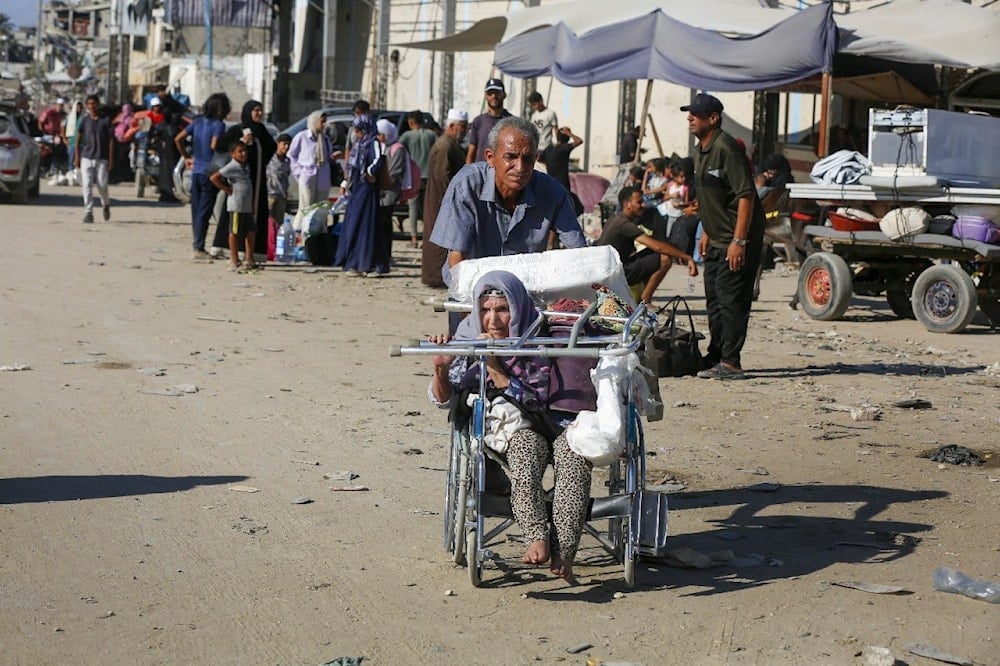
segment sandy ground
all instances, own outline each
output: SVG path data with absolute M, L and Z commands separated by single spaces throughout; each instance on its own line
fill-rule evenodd
M 397 242 L 399 265 L 390 278 L 368 281 L 334 272 L 271 268 L 253 275 L 230 274 L 223 263 L 192 264 L 187 209 L 132 199 L 126 187 L 114 187 L 113 222 L 83 226 L 77 190 L 43 187 L 43 198 L 26 208 L 0 203 L 7 240 L 0 249 L 0 365 L 29 364 L 30 371 L 0 373 L 0 662 L 7 664 L 319 664 L 343 656 L 362 656 L 371 664 L 500 664 L 619 661 L 643 664 L 860 663 L 865 646 L 886 646 L 906 664 L 933 663 L 906 650 L 913 643 L 925 643 L 980 664 L 998 664 L 999 606 L 932 590 L 932 571 L 946 564 L 978 578 L 1000 581 L 1000 530 L 997 525 L 1000 377 L 984 369 L 1000 360 L 997 335 L 978 322 L 961 335 L 933 335 L 914 322 L 896 320 L 880 299 L 857 299 L 843 322 L 815 322 L 786 308 L 795 277 L 766 273 L 745 356 L 750 381 L 661 380 L 667 418 L 646 426 L 651 484 L 671 478 L 687 486 L 670 497 L 670 547 L 733 552 L 735 563 L 699 570 L 642 562 L 635 591 L 625 588 L 619 567 L 585 536 L 578 566 L 581 585 L 570 588 L 541 569 L 516 568 L 508 577 L 491 570 L 485 589 L 474 589 L 441 548 L 441 527 L 448 424 L 426 401 L 427 359 L 388 357 L 389 346 L 444 329 L 444 319 L 423 302 L 439 294 L 419 285 L 418 255 Z M 986 468 L 942 466 L 917 455 L 949 443 L 995 453 Z M 882 406 L 881 421 L 853 422 L 848 413 L 822 409 L 832 404 Z M 368 492 L 332 492 L 329 474 L 351 469 Z M 878 595 L 834 585 L 837 580 L 903 586 L 907 594 Z M 673 271 L 659 293 L 661 301 L 684 288 L 682 271 Z M 931 409 L 901 410 L 890 403 L 912 397 L 930 400 Z M 521 545 L 501 537 L 495 550 L 516 563 Z M 696 322 L 704 328 L 703 299 L 694 295 Z M 748 489 L 761 482 L 781 484 L 773 493 Z

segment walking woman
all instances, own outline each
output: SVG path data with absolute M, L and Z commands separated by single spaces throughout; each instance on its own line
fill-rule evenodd
M 254 218 L 258 229 L 266 230 L 268 214 L 266 179 L 266 166 L 276 151 L 276 142 L 262 122 L 264 110 L 260 101 L 250 99 L 242 108 L 240 124 L 229 129 L 223 137 L 222 150 L 228 152 L 237 141 L 244 141 L 248 149 L 248 165 L 252 187 L 252 201 Z M 229 248 L 227 224 L 217 225 L 212 248 Z M 267 233 L 256 234 L 254 254 L 266 256 L 267 248 Z M 252 256 L 246 261 L 253 261 Z
M 231 102 L 225 93 L 214 93 L 205 101 L 202 115 L 196 117 L 192 123 L 177 134 L 174 141 L 180 156 L 185 154 L 185 140 L 190 135 L 192 140 L 193 165 L 191 171 L 191 186 L 190 199 L 193 239 L 193 259 L 197 261 L 211 259 L 205 248 L 208 226 L 216 201 L 218 190 L 210 181 L 207 171 L 215 153 L 219 149 L 225 130 L 224 119 L 231 111 Z
M 378 277 L 389 271 L 389 260 L 380 244 L 381 235 L 379 231 L 380 211 L 380 177 L 385 165 L 385 157 L 381 143 L 377 139 L 375 122 L 369 115 L 363 114 L 355 117 L 352 123 L 355 139 L 348 161 L 349 195 L 334 265 L 341 266 L 348 275 L 357 276 Z

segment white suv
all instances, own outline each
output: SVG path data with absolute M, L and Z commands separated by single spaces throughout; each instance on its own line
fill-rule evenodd
M 0 106 L 0 193 L 10 193 L 15 203 L 24 204 L 31 198 L 37 197 L 39 193 L 39 170 L 40 152 L 38 146 L 30 134 L 27 118 L 10 106 Z

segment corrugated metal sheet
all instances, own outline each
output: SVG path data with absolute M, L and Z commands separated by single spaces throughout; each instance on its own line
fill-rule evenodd
M 266 28 L 272 24 L 272 3 L 266 0 L 210 0 L 212 25 L 219 26 L 254 28 Z M 166 15 L 171 23 L 178 26 L 205 25 L 205 0 L 168 0 Z

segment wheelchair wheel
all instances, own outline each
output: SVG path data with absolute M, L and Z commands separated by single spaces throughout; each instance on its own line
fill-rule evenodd
M 623 559 L 624 577 L 626 584 L 629 588 L 634 588 L 635 584 L 635 566 L 637 557 L 632 539 L 627 536 L 631 528 L 631 519 L 627 519 L 622 522 L 625 528 L 625 546 L 623 550 Z
M 469 483 L 469 458 L 463 449 L 458 458 L 457 483 L 452 525 L 452 538 L 454 546 L 453 553 L 453 562 L 459 566 L 465 562 L 467 551 L 467 536 L 465 532 L 465 526 L 467 515 L 467 511 Z
M 457 477 L 458 466 L 457 461 L 456 435 L 453 431 L 447 471 L 444 516 L 443 548 L 449 553 L 453 553 L 455 548 L 455 536 L 454 523 L 456 519 Z
M 467 567 L 471 584 L 475 587 L 480 587 L 482 582 L 482 561 L 478 552 L 477 535 L 476 530 L 469 530 L 466 535 L 465 546 L 467 563 Z

